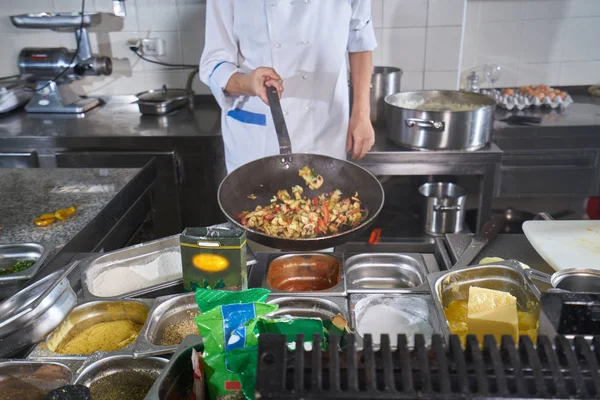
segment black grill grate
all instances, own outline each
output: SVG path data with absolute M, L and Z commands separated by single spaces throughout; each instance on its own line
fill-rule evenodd
M 457 336 L 450 336 L 449 346 L 445 346 L 440 335 L 433 336 L 431 346 L 426 348 L 424 336 L 416 335 L 414 348 L 409 348 L 405 335 L 398 336 L 398 348 L 392 351 L 388 335 L 382 335 L 380 350 L 373 350 L 371 335 L 364 336 L 364 350 L 357 351 L 354 337 L 349 337 L 343 349 L 330 348 L 322 352 L 319 336 L 313 338 L 313 350 L 293 352 L 287 349 L 285 336 L 266 334 L 260 336 L 256 391 L 256 399 L 489 399 L 500 398 L 523 399 L 600 399 L 600 335 L 589 342 L 580 336 L 571 341 L 559 335 L 553 344 L 546 336 L 541 336 L 535 346 L 528 337 L 522 336 L 518 347 L 509 336 L 504 337 L 499 348 L 492 336 L 487 336 L 481 349 L 475 337 L 469 336 L 464 350 Z M 296 348 L 303 349 L 304 337 L 298 336 Z

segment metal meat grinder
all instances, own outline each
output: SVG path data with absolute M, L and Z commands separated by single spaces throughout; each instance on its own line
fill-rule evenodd
M 33 29 L 47 29 L 64 31 L 74 30 L 78 45 L 76 50 L 69 50 L 63 47 L 51 48 L 25 48 L 21 50 L 18 62 L 19 68 L 22 78 L 35 84 L 35 91 L 33 97 L 26 106 L 26 111 L 34 113 L 83 113 L 95 107 L 100 103 L 100 99 L 90 98 L 81 98 L 69 87 L 70 83 L 85 76 L 93 76 L 110 75 L 112 71 L 112 62 L 109 57 L 99 56 L 94 56 L 91 51 L 91 47 L 87 28 L 99 24 L 101 20 L 101 13 L 85 13 L 82 19 L 81 13 L 59 13 L 55 14 L 42 13 L 11 16 L 12 24 L 18 28 Z M 115 14 L 124 15 L 124 2 L 115 0 Z

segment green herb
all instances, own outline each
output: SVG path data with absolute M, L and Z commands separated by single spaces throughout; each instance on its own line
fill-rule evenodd
M 0 276 L 9 275 L 25 270 L 29 268 L 34 265 L 37 261 L 38 260 L 25 260 L 17 262 L 10 267 L 6 269 L 0 271 Z
M 97 400 L 143 400 L 156 379 L 155 373 L 135 370 L 129 371 L 120 371 L 103 377 L 93 382 L 90 387 L 92 399 Z

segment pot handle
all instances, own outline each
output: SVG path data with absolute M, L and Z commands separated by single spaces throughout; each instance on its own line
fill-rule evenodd
M 459 205 L 451 206 L 445 206 L 435 205 L 433 208 L 434 211 L 443 211 L 441 212 L 450 211 L 459 211 L 463 208 Z
M 422 119 L 418 118 L 408 118 L 404 120 L 406 125 L 409 127 L 414 127 L 415 125 L 421 128 L 432 128 L 438 130 L 443 130 L 444 128 L 444 122 L 440 121 Z
M 529 268 L 527 269 L 523 269 L 524 273 L 529 276 L 530 279 L 536 280 L 547 284 L 551 284 L 551 280 L 552 276 L 548 274 Z

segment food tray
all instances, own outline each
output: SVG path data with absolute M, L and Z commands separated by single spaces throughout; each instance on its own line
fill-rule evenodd
M 279 318 L 290 315 L 294 317 L 303 318 L 319 318 L 324 321 L 329 320 L 336 316 L 337 314 L 341 314 L 349 322 L 348 305 L 346 298 L 333 296 L 329 297 L 309 297 L 275 296 L 270 296 L 266 299 L 268 304 L 276 304 L 280 306 L 278 310 L 269 314 L 269 316 Z
M 508 110 L 514 110 L 512 109 L 522 110 L 526 108 L 535 106 L 536 107 L 547 106 L 553 109 L 558 108 L 567 108 L 574 101 L 569 94 L 564 100 L 561 97 L 557 96 L 551 101 L 549 97 L 545 97 L 541 100 L 534 96 L 529 96 L 518 92 L 515 90 L 515 95 L 504 95 L 498 90 L 481 90 L 481 93 L 487 95 L 496 101 L 498 106 Z
M 114 307 L 115 303 L 123 303 L 126 305 L 132 304 L 132 314 L 130 318 L 144 325 L 147 320 L 147 315 L 154 300 L 142 299 L 137 299 L 133 300 L 110 300 L 86 302 L 81 304 L 74 308 L 59 326 L 49 335 L 47 339 L 36 346 L 26 359 L 33 360 L 62 362 L 64 360 L 85 360 L 91 356 L 88 354 L 63 354 L 53 351 L 48 348 L 48 343 L 54 343 L 59 344 L 75 326 L 80 326 L 80 329 L 84 329 L 97 323 L 107 321 L 122 319 L 127 316 L 126 309 L 118 306 Z M 137 341 L 137 337 L 131 344 L 113 353 L 131 354 L 132 355 Z
M 135 344 L 134 355 L 136 357 L 167 354 L 174 353 L 178 346 L 164 346 L 157 344 L 164 333 L 165 328 L 170 324 L 177 323 L 188 317 L 188 312 L 193 310 L 199 312 L 194 293 L 160 297 L 155 300 L 147 320 L 138 337 Z
M 10 297 L 21 289 L 26 283 L 30 279 L 34 276 L 44 263 L 50 252 L 52 247 L 49 243 L 20 243 L 18 244 L 0 244 L 0 255 L 13 258 L 19 261 L 31 259 L 35 259 L 37 262 L 27 269 L 10 275 L 0 276 L 0 300 Z
M 315 253 L 269 253 L 266 258 L 265 266 L 262 272 L 262 287 L 270 290 L 273 296 L 311 297 L 324 295 L 325 296 L 346 296 L 345 275 L 343 257 L 342 253 Z M 282 278 L 282 281 L 288 281 L 292 284 L 299 281 L 297 278 L 301 274 L 297 271 L 302 268 L 302 274 L 306 273 L 313 274 L 312 276 L 306 276 L 306 280 L 319 282 L 331 279 L 337 279 L 327 272 L 327 276 L 319 274 L 324 271 L 332 271 L 329 266 L 315 271 L 307 264 L 316 261 L 321 262 L 329 262 L 329 260 L 335 260 L 339 269 L 339 281 L 333 286 L 323 290 L 303 291 L 286 291 L 275 288 L 269 284 L 269 273 L 274 262 L 281 263 L 282 269 L 282 275 L 286 274 L 289 278 Z M 305 260 L 298 260 L 290 261 L 291 259 L 297 257 Z M 306 257 L 310 257 L 310 261 L 306 261 Z M 326 281 L 323 285 L 328 285 Z
M 62 386 L 70 383 L 72 379 L 72 370 L 67 366 L 59 363 L 27 361 L 21 360 L 7 360 L 0 362 L 0 392 L 3 399 L 15 398 L 28 399 L 36 395 L 38 391 L 45 395 L 50 391 Z
M 100 352 L 96 353 L 89 357 L 77 373 L 72 383 L 83 385 L 88 387 L 97 380 L 104 377 L 118 372 L 135 370 L 148 373 L 158 378 L 169 361 L 167 359 L 155 357 L 150 357 L 138 359 L 129 354 L 116 354 Z
M 403 310 L 398 320 L 403 319 L 406 323 L 406 328 L 396 330 L 399 334 L 404 333 L 407 335 L 409 342 L 409 347 L 413 347 L 414 334 L 422 333 L 428 345 L 431 341 L 432 334 L 437 334 L 442 332 L 436 310 L 433 301 L 432 296 L 428 294 L 410 294 L 378 293 L 376 294 L 349 294 L 350 327 L 355 331 L 358 348 L 362 348 L 363 339 L 358 329 L 365 312 L 369 308 L 380 305 L 388 305 L 396 309 Z M 379 333 L 375 332 L 364 332 L 372 334 L 374 347 L 379 348 Z M 397 348 L 396 342 L 397 336 L 390 335 L 392 348 Z M 422 324 L 428 324 L 430 328 L 429 332 L 423 332 Z M 382 322 L 393 323 L 387 320 L 382 316 Z
M 412 293 L 417 292 L 428 293 L 429 289 L 426 282 L 427 268 L 422 254 L 378 253 L 355 254 L 345 260 L 346 289 L 348 293 Z
M 552 341 L 556 335 L 556 332 L 545 315 L 541 310 L 540 300 L 540 292 L 530 278 L 525 274 L 517 261 L 510 260 L 498 263 L 472 266 L 454 270 L 441 272 L 428 275 L 427 279 L 431 292 L 442 332 L 447 339 L 450 335 L 450 330 L 444 312 L 444 307 L 454 300 L 468 299 L 468 291 L 470 286 L 475 285 L 479 287 L 496 290 L 500 290 L 508 292 L 517 298 L 517 305 L 519 309 L 539 314 L 538 335 L 547 335 Z
M 97 256 L 94 256 L 82 261 L 81 269 L 82 273 L 81 278 L 84 297 L 87 300 L 102 300 L 118 298 L 123 298 L 156 297 L 168 294 L 173 294 L 174 291 L 183 292 L 183 278 L 157 284 L 152 286 L 110 297 L 101 297 L 94 294 L 91 290 L 93 279 L 100 273 L 108 269 L 118 267 L 145 264 L 168 252 L 175 252 L 180 253 L 180 248 L 179 235 L 175 235 L 153 241 L 140 244 Z

